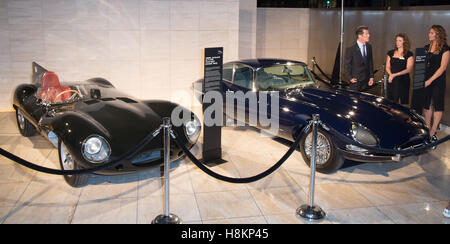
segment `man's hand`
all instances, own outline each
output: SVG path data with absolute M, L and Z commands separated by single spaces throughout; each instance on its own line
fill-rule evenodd
M 429 80 L 428 79 L 425 83 L 425 87 L 429 87 L 427 86 L 431 85 L 431 81 Z
M 349 81 L 352 83 L 356 83 L 357 81 L 357 79 L 355 78 L 353 78 Z
M 374 78 L 370 78 L 369 83 L 368 82 L 369 86 L 372 86 L 374 83 Z

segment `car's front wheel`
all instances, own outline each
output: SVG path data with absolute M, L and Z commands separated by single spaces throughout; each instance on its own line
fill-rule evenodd
M 63 170 L 75 170 L 82 169 L 77 163 L 74 159 L 69 151 L 66 147 L 64 143 L 59 139 L 58 142 L 58 152 L 60 165 Z M 65 180 L 70 186 L 75 187 L 84 186 L 82 185 L 88 184 L 87 183 L 89 179 L 89 174 L 79 174 L 77 175 L 64 175 Z
M 322 130 L 318 129 L 317 133 L 316 162 L 316 170 L 321 173 L 325 173 L 326 174 L 331 173 L 341 168 L 344 162 L 344 158 L 340 155 L 335 145 L 329 136 Z M 311 163 L 312 147 L 312 142 L 313 134 L 311 129 L 300 141 L 300 149 L 303 159 L 309 167 Z

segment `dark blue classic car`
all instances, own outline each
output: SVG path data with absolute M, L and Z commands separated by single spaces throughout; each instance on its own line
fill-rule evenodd
M 429 138 L 429 131 L 420 115 L 409 109 L 380 97 L 369 94 L 331 87 L 316 80 L 312 75 L 306 64 L 297 61 L 273 59 L 253 59 L 226 63 L 223 67 L 222 95 L 231 94 L 241 91 L 246 94 L 256 93 L 257 98 L 261 99 L 261 95 L 275 91 L 279 91 L 279 107 L 272 109 L 270 103 L 266 105 L 268 111 L 279 111 L 279 129 L 276 136 L 293 141 L 310 120 L 313 114 L 319 114 L 321 121 L 351 139 L 365 145 L 387 149 L 397 149 L 414 148 L 428 142 Z M 329 173 L 338 169 L 343 165 L 344 159 L 348 159 L 363 162 L 389 162 L 400 159 L 394 155 L 374 154 L 354 145 L 347 144 L 326 130 L 320 128 L 318 132 L 317 163 L 317 171 L 324 173 Z M 300 150 L 305 161 L 309 166 L 311 153 L 312 129 L 302 137 L 300 144 Z M 247 115 L 252 112 L 248 102 L 234 104 L 236 111 L 244 111 Z M 194 82 L 194 88 L 197 95 L 202 94 L 201 80 Z M 224 113 L 231 115 L 234 119 L 239 120 L 238 113 L 226 110 L 224 101 Z M 259 123 L 254 127 L 265 129 Z M 248 116 L 244 122 L 248 123 Z

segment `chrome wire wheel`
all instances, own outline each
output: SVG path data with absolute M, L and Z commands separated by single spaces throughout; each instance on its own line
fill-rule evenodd
M 24 115 L 24 111 L 23 113 L 19 108 L 16 108 L 16 117 L 18 129 L 21 135 L 25 137 L 30 137 L 34 135 L 35 134 L 35 130 L 34 126 L 30 123 Z
M 19 126 L 21 130 L 25 130 L 25 119 L 23 115 L 20 111 L 21 110 L 17 110 L 17 119 Z
M 331 144 L 328 139 L 328 138 L 323 135 L 322 133 L 318 132 L 317 134 L 316 161 L 316 165 L 322 165 L 326 163 L 330 158 L 331 154 Z M 313 133 L 309 133 L 306 139 L 304 144 L 305 148 L 305 152 L 309 160 L 311 160 L 312 148 L 312 143 Z
M 74 170 L 75 168 L 74 160 L 73 159 L 71 155 L 66 148 L 67 147 L 63 144 L 65 143 L 61 143 L 60 152 L 60 158 L 63 170 Z
M 58 147 L 59 161 L 61 169 L 66 170 L 79 170 L 83 168 L 79 165 L 75 159 L 71 154 L 66 145 L 63 143 L 61 139 L 58 139 Z M 88 183 L 89 178 L 89 174 L 77 174 L 73 175 L 64 175 L 65 180 L 70 186 L 75 187 L 79 187 L 84 185 Z

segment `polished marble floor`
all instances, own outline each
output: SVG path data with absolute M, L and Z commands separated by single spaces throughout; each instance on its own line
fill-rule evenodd
M 408 157 L 397 163 L 364 163 L 346 162 L 344 168 L 331 175 L 316 174 L 315 203 L 325 210 L 327 217 L 322 223 L 387 223 L 425 223 L 450 224 L 450 219 L 443 217 L 442 211 L 450 199 L 450 143 L 448 142 L 435 150 L 423 155 Z M 80 188 L 70 188 L 61 177 L 36 172 L 17 165 L 4 157 L 0 157 L 0 223 L 133 223 L 150 223 L 158 215 L 163 213 L 164 191 L 160 169 L 156 168 L 138 173 L 116 176 L 91 175 L 88 185 Z M 268 177 L 251 184 L 232 184 L 218 181 L 205 174 L 189 161 L 183 160 L 173 163 L 170 175 L 170 202 L 171 212 L 179 216 L 185 223 L 208 224 L 227 223 L 268 224 L 308 223 L 294 215 L 297 207 L 308 202 L 309 169 L 305 164 L 299 152 L 295 152 L 281 168 Z M 279 159 L 289 147 L 286 142 L 263 136 L 253 128 L 231 127 L 223 130 L 223 155 L 228 162 L 211 168 L 216 172 L 233 177 L 247 177 L 263 171 Z M 21 137 L 16 126 L 15 115 L 11 112 L 0 113 L 0 147 L 31 161 L 47 167 L 58 168 L 57 150 L 41 136 Z M 202 146 L 199 142 L 193 149 L 198 156 Z

